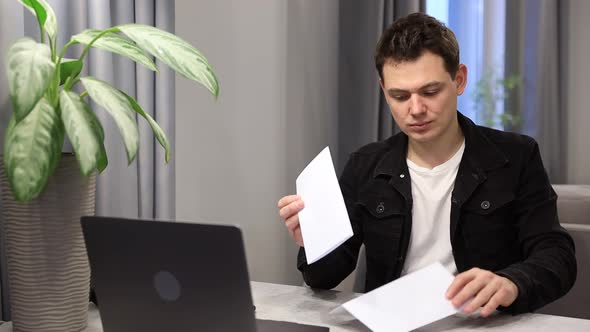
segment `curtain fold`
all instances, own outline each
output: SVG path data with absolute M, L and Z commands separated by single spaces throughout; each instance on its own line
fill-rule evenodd
M 368 143 L 387 138 L 398 131 L 380 87 L 378 74 L 375 68 L 374 55 L 377 43 L 383 31 L 396 19 L 414 12 L 425 11 L 425 4 L 423 0 L 378 0 L 367 2 L 348 0 L 341 0 L 339 10 L 338 98 L 338 152 L 335 162 L 337 174 L 341 173 L 351 153 L 360 147 Z M 363 248 L 355 272 L 341 284 L 350 284 L 354 291 L 364 291 L 366 262 Z
M 506 102 L 508 112 L 519 115 L 522 120 L 520 126 L 512 129 L 535 138 L 538 142 L 545 167 L 552 183 L 564 183 L 566 179 L 566 146 L 565 130 L 567 111 L 562 102 L 563 88 L 562 82 L 564 73 L 561 69 L 560 62 L 561 42 L 560 35 L 560 3 L 556 0 L 507 0 L 506 15 L 506 73 L 519 73 L 522 79 L 522 83 L 519 93 Z
M 336 161 L 337 173 L 341 172 L 351 152 L 368 143 L 386 138 L 397 132 L 396 127 L 384 98 L 381 92 L 378 74 L 374 68 L 374 53 L 377 42 L 383 31 L 388 26 L 396 19 L 413 12 L 424 11 L 424 0 L 379 0 L 368 3 L 351 0 L 344 0 L 340 2 L 339 25 L 340 30 L 339 47 L 339 62 L 338 131 L 338 156 Z
M 105 130 L 105 145 L 109 161 L 108 168 L 97 177 L 96 215 L 171 220 L 175 218 L 175 178 L 174 161 L 165 164 L 163 149 L 154 138 L 151 128 L 142 117 L 137 116 L 140 133 L 140 147 L 135 161 L 128 166 L 123 142 L 117 126 L 108 113 L 96 105 L 91 103 Z M 145 111 L 159 123 L 169 139 L 174 157 L 175 117 L 175 103 L 174 99 L 175 75 L 165 64 L 157 62 L 159 73 L 155 73 L 124 57 L 94 49 L 88 53 L 83 75 L 90 75 L 108 82 L 135 98 Z M 58 22 L 58 44 L 60 48 L 69 41 L 70 36 L 89 28 L 102 29 L 125 23 L 139 23 L 153 26 L 174 33 L 174 1 L 158 0 L 48 0 L 56 14 Z M 24 18 L 21 23 L 13 23 L 7 34 L 3 28 L 0 34 L 0 51 L 4 52 L 9 42 L 24 34 L 38 37 L 37 20 L 22 8 L 20 3 L 12 6 L 1 5 L 0 22 L 13 22 L 9 18 L 24 14 Z M 0 84 L 0 103 L 4 115 L 8 99 L 8 90 L 3 77 Z M 3 320 L 9 320 L 9 314 L 6 284 L 2 284 Z M 70 58 L 79 57 L 83 47 L 76 45 L 68 50 L 66 57 Z M 8 122 L 2 114 L 0 125 L 3 131 Z

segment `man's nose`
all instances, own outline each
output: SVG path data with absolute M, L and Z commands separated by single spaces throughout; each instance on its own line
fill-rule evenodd
M 415 115 L 425 112 L 425 106 L 423 102 L 421 97 L 417 94 L 412 94 L 409 101 L 409 105 L 410 109 L 409 108 L 409 113 Z

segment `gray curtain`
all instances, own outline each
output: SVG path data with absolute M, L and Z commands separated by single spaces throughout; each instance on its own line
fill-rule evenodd
M 374 66 L 374 53 L 377 42 L 383 30 L 396 19 L 413 12 L 424 11 L 424 0 L 378 0 L 369 2 L 350 0 L 344 0 L 340 2 L 339 25 L 340 30 L 339 49 L 339 61 L 338 132 L 338 159 L 336 163 L 339 173 L 343 168 L 351 152 L 365 144 L 386 138 L 397 132 L 396 127 L 382 93 L 379 84 L 379 78 Z
M 97 177 L 97 199 L 96 211 L 97 215 L 133 218 L 152 218 L 170 220 L 175 219 L 175 167 L 173 158 L 169 164 L 165 164 L 163 150 L 154 139 L 151 129 L 143 118 L 139 117 L 140 146 L 136 160 L 128 166 L 123 143 L 116 124 L 105 111 L 96 106 L 92 105 L 103 125 L 105 132 L 105 146 L 109 160 L 108 169 Z M 156 62 L 160 73 L 156 74 L 126 58 L 103 51 L 90 50 L 85 66 L 85 74 L 107 81 L 131 95 L 160 125 L 166 134 L 173 149 L 175 136 L 174 73 L 165 64 Z M 49 0 L 58 17 L 59 48 L 68 42 L 71 35 L 88 28 L 102 29 L 125 23 L 140 23 L 157 27 L 174 33 L 174 1 L 160 0 Z M 37 20 L 18 4 L 9 11 L 1 10 L 0 15 L 0 22 L 11 16 L 24 16 L 23 27 L 13 26 L 14 36 L 2 36 L 2 66 L 4 66 L 5 39 L 13 40 L 19 37 L 19 28 L 27 35 L 38 36 Z M 8 103 L 5 75 L 2 71 L 2 82 L 0 94 L 3 114 L 7 113 L 5 107 Z M 2 286 L 3 318 L 9 320 L 7 290 L 4 284 Z M 66 57 L 72 58 L 80 56 L 82 48 L 77 46 L 69 49 Z M 1 126 L 3 131 L 7 123 L 2 115 Z
M 566 179 L 566 132 L 564 128 L 567 122 L 567 110 L 561 97 L 564 92 L 562 67 L 560 62 L 562 47 L 560 28 L 560 0 L 515 0 L 506 2 L 507 15 L 506 20 L 506 73 L 520 73 L 523 83 L 518 94 L 506 103 L 507 111 L 519 114 L 522 120 L 519 128 L 512 129 L 531 136 L 538 141 L 545 167 L 552 183 L 564 183 Z
M 377 42 L 383 31 L 396 19 L 411 13 L 425 10 L 424 0 L 383 0 L 369 1 L 341 0 L 339 10 L 339 27 L 338 100 L 338 153 L 336 162 L 337 174 L 341 172 L 351 152 L 368 143 L 387 138 L 399 131 L 396 126 L 380 88 L 379 77 L 374 64 L 374 54 Z M 356 272 L 342 284 L 352 283 L 352 290 L 359 292 L 364 292 L 365 271 L 366 267 L 364 249 L 361 250 Z

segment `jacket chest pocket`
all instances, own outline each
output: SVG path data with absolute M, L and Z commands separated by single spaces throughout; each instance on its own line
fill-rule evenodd
M 357 202 L 362 218 L 362 225 L 364 242 L 368 256 L 372 256 L 391 255 L 396 253 L 399 247 L 400 238 L 402 234 L 405 217 L 402 199 L 372 195 L 362 196 Z
M 461 210 L 461 224 L 462 232 L 467 248 L 473 252 L 484 256 L 499 255 L 513 248 L 511 248 L 516 243 L 517 233 L 513 211 L 513 206 L 515 197 L 513 193 L 502 193 L 492 194 L 488 193 L 486 194 L 476 195 L 464 204 Z

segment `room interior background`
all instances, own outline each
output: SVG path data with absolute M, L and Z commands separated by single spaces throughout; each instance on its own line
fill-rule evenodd
M 218 75 L 221 93 L 215 102 L 206 91 L 163 70 L 155 77 L 123 59 L 93 51 L 90 55 L 92 62 L 115 61 L 115 71 L 95 73 L 129 91 L 135 91 L 144 108 L 151 110 L 168 135 L 174 149 L 171 164 L 165 166 L 159 149 L 149 134 L 141 139 L 139 161 L 127 168 L 119 134 L 108 135 L 112 148 L 107 144 L 110 164 L 108 171 L 99 176 L 98 213 L 104 215 L 153 218 L 240 225 L 243 230 L 251 280 L 301 285 L 301 278 L 295 267 L 296 246 L 289 237 L 277 213 L 276 204 L 279 197 L 295 192 L 295 178 L 310 160 L 328 144 L 338 173 L 351 152 L 365 143 L 389 136 L 395 129 L 379 93 L 372 53 L 383 26 L 408 11 L 429 9 L 429 1 L 267 0 L 166 1 L 162 0 L 87 0 L 81 1 L 49 0 L 61 20 L 66 15 L 73 20 L 63 26 L 77 31 L 84 27 L 99 28 L 132 21 L 155 24 L 184 38 L 205 54 Z M 506 101 L 509 108 L 521 111 L 526 122 L 523 131 L 538 139 L 549 172 L 555 183 L 590 184 L 590 156 L 588 152 L 590 113 L 586 109 L 585 82 L 590 73 L 585 57 L 590 51 L 589 28 L 584 19 L 590 11 L 590 2 L 571 0 L 513 0 L 506 4 L 510 18 L 504 45 L 510 51 L 502 67 L 508 72 L 517 70 L 529 74 L 517 97 Z M 27 22 L 32 18 L 16 1 L 0 1 L 0 59 L 3 63 L 7 46 L 19 36 L 33 32 Z M 9 104 L 5 67 L 0 65 L 0 137 L 4 136 Z M 455 30 L 453 25 L 469 1 L 442 0 L 455 11 L 448 11 L 447 23 Z M 482 0 L 483 9 L 490 8 L 490 0 Z M 6 304 L 6 287 L 3 283 L 1 290 Z M 117 132 L 113 123 L 106 132 Z M 484 19 L 479 34 L 486 32 Z M 525 82 L 546 84 L 532 87 Z M 469 103 L 467 94 L 460 103 Z M 71 15 L 73 10 L 83 15 Z
M 350 152 L 363 144 L 379 138 L 380 119 L 391 115 L 376 112 L 378 87 L 372 57 L 372 52 L 382 26 L 381 16 L 388 1 L 365 2 L 341 0 L 309 1 L 304 0 L 286 1 L 260 0 L 247 3 L 236 1 L 197 2 L 176 1 L 176 32 L 201 46 L 211 59 L 220 79 L 221 93 L 217 103 L 207 99 L 205 91 L 195 91 L 181 79 L 177 79 L 177 160 L 177 219 L 240 223 L 244 229 L 252 279 L 272 282 L 301 283 L 294 261 L 296 250 L 277 214 L 276 202 L 281 196 L 295 192 L 295 177 L 324 146 L 330 146 L 337 169 L 341 169 Z M 579 1 L 519 1 L 509 1 L 520 20 L 517 27 L 520 40 L 558 38 L 558 74 L 555 88 L 532 94 L 533 98 L 545 97 L 549 94 L 561 96 L 560 104 L 548 109 L 545 101 L 536 102 L 537 108 L 560 114 L 563 138 L 556 149 L 565 154 L 559 165 L 554 165 L 554 157 L 544 156 L 547 168 L 565 165 L 565 176 L 555 182 L 590 184 L 590 159 L 588 150 L 590 114 L 585 107 L 583 81 L 590 73 L 584 54 L 590 53 L 590 40 L 585 37 L 590 31 L 582 13 L 590 13 L 590 3 Z M 530 29 L 545 23 L 540 19 L 552 13 L 559 16 L 553 19 L 556 34 L 533 33 Z M 545 154 L 552 142 L 537 134 L 544 131 L 540 125 L 525 123 L 533 128 L 527 132 L 538 139 Z M 511 56 L 514 62 L 504 66 L 519 66 L 532 62 L 533 54 Z M 540 64 L 549 56 L 537 46 L 537 71 L 550 68 Z M 536 4 L 541 6 L 534 21 L 524 19 Z M 541 79 L 536 77 L 524 80 L 530 84 Z M 352 54 L 342 51 L 343 47 L 349 51 L 356 45 Z M 530 101 L 518 100 L 513 102 L 519 105 Z M 196 13 L 207 13 L 195 20 Z M 527 111 L 535 111 L 525 104 Z M 459 99 L 471 98 L 466 94 Z

